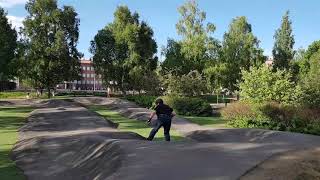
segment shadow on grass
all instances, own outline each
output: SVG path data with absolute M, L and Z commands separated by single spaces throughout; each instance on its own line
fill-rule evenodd
M 1 107 L 0 105 L 0 112 L 6 111 L 4 112 L 9 113 L 30 113 L 28 112 L 32 111 L 33 108 L 28 106 L 14 107 L 5 106 Z M 1 118 L 1 113 L 0 116 Z
M 23 125 L 24 123 L 24 118 L 20 117 L 4 116 L 0 116 L 0 127 L 1 131 L 4 130 L 8 130 L 17 129 Z
M 0 179 L 3 180 L 24 180 L 25 178 L 21 170 L 16 167 L 13 161 L 12 161 L 8 158 L 10 153 L 10 150 L 1 150 L 0 153 Z

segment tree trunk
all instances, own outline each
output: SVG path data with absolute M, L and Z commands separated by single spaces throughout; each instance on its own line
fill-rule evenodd
M 51 89 L 50 88 L 46 89 L 48 90 L 48 99 L 52 98 L 51 97 Z

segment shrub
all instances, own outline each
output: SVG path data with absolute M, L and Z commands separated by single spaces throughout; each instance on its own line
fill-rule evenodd
M 157 96 L 141 95 L 134 95 L 132 96 L 127 96 L 126 99 L 130 101 L 134 102 L 138 105 L 146 108 L 150 108 L 152 107 L 154 103 L 157 98 Z
M 288 72 L 279 70 L 274 72 L 269 68 L 265 66 L 260 67 L 253 67 L 248 71 L 242 71 L 243 78 L 243 82 L 240 83 L 240 90 L 241 98 L 247 101 L 250 101 L 254 103 L 258 103 L 274 101 L 285 104 L 293 104 L 299 102 L 299 98 L 302 93 L 300 87 L 295 85 L 291 80 L 292 75 Z
M 200 98 L 207 101 L 209 103 L 217 103 L 217 95 L 202 95 L 198 97 Z M 219 98 L 218 101 L 220 103 L 230 103 L 230 99 L 223 99 L 223 95 L 219 95 L 218 98 Z M 233 96 L 229 96 L 225 95 L 224 98 L 228 98 Z
M 272 102 L 260 104 L 257 104 L 245 102 L 241 102 L 235 103 L 230 105 L 222 111 L 222 115 L 223 115 L 225 119 L 229 120 L 229 125 L 240 128 L 259 128 L 275 130 L 286 131 L 291 131 L 296 132 L 313 134 L 320 135 L 320 109 L 314 109 L 302 106 L 298 107 L 293 106 L 289 105 L 282 105 L 278 103 Z
M 165 103 L 172 107 L 176 113 L 180 115 L 195 116 L 208 116 L 212 114 L 212 109 L 209 103 L 202 99 L 193 97 L 189 97 L 171 96 L 164 96 L 166 97 L 162 97 Z
M 235 103 L 231 104 L 222 110 L 222 115 L 225 119 L 229 120 L 229 125 L 240 128 L 265 128 L 270 126 L 270 119 L 266 116 L 260 111 L 259 110 L 259 106 L 248 103 L 242 102 L 237 102 L 239 103 Z

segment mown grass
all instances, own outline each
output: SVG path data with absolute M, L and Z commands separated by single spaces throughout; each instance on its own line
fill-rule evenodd
M 22 92 L 18 91 L 20 92 L 0 92 L 0 99 L 27 99 L 28 92 Z M 48 99 L 48 93 L 45 93 L 44 91 L 43 95 L 39 96 L 36 95 L 36 92 L 29 92 L 29 98 L 32 99 Z M 51 98 L 53 99 L 69 99 L 73 97 L 70 95 L 63 95 L 61 96 L 55 96 Z
M 32 107 L 6 107 L 0 106 L 0 180 L 21 180 L 25 178 L 20 170 L 16 167 L 14 163 L 10 158 L 10 153 L 13 146 L 18 138 L 18 128 L 23 125 L 25 119 L 32 110 Z
M 127 118 L 114 111 L 108 109 L 104 106 L 98 105 L 90 105 L 92 106 L 87 106 L 88 109 L 95 112 L 99 114 L 106 119 L 110 120 L 113 122 L 118 124 L 118 128 L 120 131 L 133 132 L 138 134 L 144 137 L 148 137 L 150 130 L 151 132 L 151 127 L 146 123 L 142 121 Z M 179 133 L 173 130 L 170 131 L 171 138 L 173 141 L 182 140 L 183 138 Z M 155 135 L 155 140 L 164 140 L 163 129 L 160 129 L 156 136 Z
M 221 117 L 207 117 L 191 116 L 184 116 L 182 117 L 194 123 L 202 126 L 218 128 L 223 128 L 227 127 L 227 121 Z

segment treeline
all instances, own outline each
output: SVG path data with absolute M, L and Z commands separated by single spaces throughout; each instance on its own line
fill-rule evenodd
M 0 80 L 5 81 L 15 77 L 19 77 L 26 84 L 42 92 L 43 89 L 46 89 L 50 98 L 50 91 L 55 88 L 57 84 L 65 81 L 80 80 L 80 74 L 81 70 L 79 60 L 82 55 L 77 49 L 77 45 L 79 36 L 79 25 L 80 21 L 76 12 L 73 7 L 69 6 L 57 7 L 57 0 L 29 0 L 25 6 L 28 14 L 23 23 L 23 27 L 19 30 L 19 39 L 16 31 L 9 23 L 4 11 L 0 6 L 0 42 L 4 44 L 0 44 Z
M 266 59 L 259 45 L 260 41 L 253 33 L 251 25 L 245 16 L 234 17 L 231 22 L 221 41 L 214 37 L 215 25 L 206 21 L 206 13 L 198 7 L 197 1 L 192 0 L 187 2 L 177 9 L 181 17 L 175 26 L 180 40 L 169 38 L 166 46 L 161 49 L 165 60 L 160 61 L 156 55 L 157 51 L 157 46 L 152 28 L 145 21 L 141 20 L 137 12 L 131 12 L 127 6 L 119 6 L 114 13 L 114 20 L 99 31 L 91 42 L 90 50 L 96 71 L 103 76 L 105 86 L 111 87 L 124 93 L 131 90 L 151 94 L 171 94 L 187 96 L 194 96 L 210 93 L 220 93 L 224 89 L 234 93 L 239 91 L 243 98 L 254 98 L 258 94 L 246 93 L 244 84 L 250 79 L 255 80 L 250 73 L 257 71 L 263 73 Z M 24 22 L 24 26 L 19 33 L 19 37 L 17 41 L 17 33 L 8 22 L 5 11 L 0 8 L 0 42 L 5 44 L 0 46 L 0 81 L 14 77 L 19 77 L 36 89 L 54 89 L 55 85 L 63 81 L 81 80 L 79 59 L 83 56 L 77 49 L 80 20 L 76 11 L 70 6 L 57 7 L 57 0 L 29 0 L 26 5 L 28 15 Z M 319 60 L 319 41 L 314 42 L 307 50 L 293 50 L 294 36 L 292 30 L 292 23 L 289 17 L 289 12 L 285 12 L 280 27 L 276 31 L 274 37 L 274 45 L 272 53 L 274 59 L 273 66 L 266 69 L 273 75 L 277 73 L 295 87 L 299 87 L 301 94 L 310 94 L 303 99 L 313 100 L 315 92 L 319 90 L 318 74 Z M 274 100 L 276 96 L 284 97 L 274 92 L 269 99 Z M 256 79 L 255 84 L 264 83 L 265 79 Z M 276 91 L 287 92 L 286 87 L 280 87 Z

